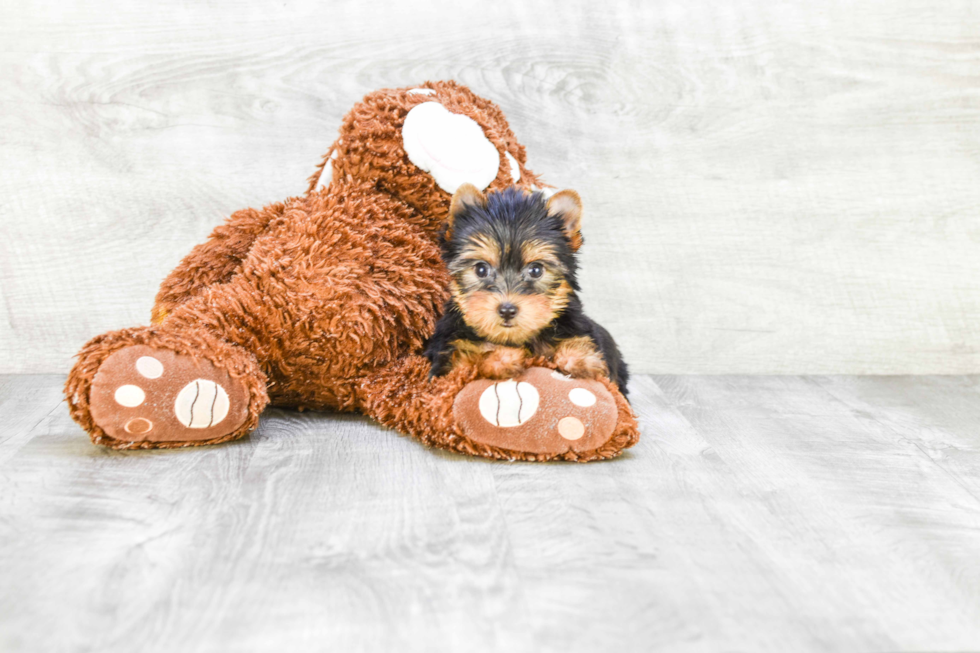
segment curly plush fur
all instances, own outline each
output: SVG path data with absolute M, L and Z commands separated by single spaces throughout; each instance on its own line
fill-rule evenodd
M 152 313 L 153 326 L 120 330 L 97 337 L 83 347 L 65 385 L 72 416 L 98 444 L 120 449 L 188 446 L 233 440 L 254 428 L 265 405 L 315 409 L 358 410 L 427 444 L 470 454 L 503 459 L 560 458 L 586 460 L 612 457 L 638 440 L 635 420 L 629 405 L 609 380 L 602 380 L 617 401 L 619 417 L 613 437 L 593 451 L 558 453 L 546 456 L 499 449 L 470 441 L 453 421 L 453 402 L 460 389 L 477 376 L 477 370 L 464 366 L 443 378 L 429 379 L 429 362 L 417 354 L 432 331 L 448 295 L 449 278 L 440 257 L 438 234 L 448 212 L 451 196 L 408 159 L 402 144 L 401 128 L 410 109 L 421 102 L 437 101 L 451 112 L 472 117 L 501 154 L 498 175 L 488 188 L 498 190 L 516 182 L 527 189 L 542 183 L 525 165 L 525 153 L 498 107 L 452 81 L 423 84 L 432 94 L 409 93 L 409 89 L 382 90 L 369 94 L 346 115 L 338 137 L 312 176 L 307 194 L 262 208 L 238 211 L 191 252 L 163 282 Z M 164 442 L 129 442 L 109 435 L 90 415 L 90 391 L 101 364 L 115 351 L 137 343 L 206 359 L 244 383 L 249 401 L 246 423 L 218 439 Z M 520 180 L 513 180 L 505 151 L 520 164 Z M 326 165 L 332 168 L 332 179 L 326 188 L 318 183 Z

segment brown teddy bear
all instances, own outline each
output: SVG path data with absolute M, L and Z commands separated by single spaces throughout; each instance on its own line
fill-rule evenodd
M 238 211 L 191 252 L 162 284 L 152 312 L 152 325 L 109 332 L 84 345 L 65 385 L 71 414 L 97 444 L 119 449 L 184 447 L 232 441 L 254 429 L 266 404 L 304 409 L 358 410 L 429 445 L 489 458 L 585 461 L 613 457 L 639 439 L 635 419 L 627 401 L 608 379 L 573 379 L 555 371 L 552 362 L 537 358 L 519 378 L 502 381 L 480 378 L 474 367 L 461 364 L 444 377 L 430 378 L 430 363 L 419 354 L 447 298 L 448 276 L 439 254 L 438 239 L 454 191 L 464 182 L 495 191 L 513 184 L 536 191 L 542 182 L 525 166 L 525 153 L 498 107 L 455 82 L 433 82 L 417 88 L 382 90 L 369 94 L 346 115 L 339 136 L 312 177 L 307 194 L 262 208 Z

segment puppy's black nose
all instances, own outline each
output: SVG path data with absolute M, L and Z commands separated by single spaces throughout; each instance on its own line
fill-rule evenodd
M 498 306 L 497 312 L 504 320 L 508 320 L 512 319 L 516 316 L 518 312 L 518 308 L 514 304 L 510 303 L 503 303 Z

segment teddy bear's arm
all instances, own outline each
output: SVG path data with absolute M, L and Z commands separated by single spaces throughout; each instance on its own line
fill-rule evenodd
M 254 242 L 266 229 L 271 221 L 283 213 L 285 205 L 277 202 L 260 210 L 246 209 L 233 213 L 225 222 L 214 229 L 206 241 L 197 245 L 163 281 L 155 300 L 151 318 L 153 323 L 159 323 L 175 308 L 210 285 L 227 282 L 237 271 L 248 254 Z

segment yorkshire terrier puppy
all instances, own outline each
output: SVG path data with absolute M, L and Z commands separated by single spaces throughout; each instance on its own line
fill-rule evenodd
M 580 230 L 582 207 L 578 194 L 570 190 L 561 191 L 546 200 L 542 193 L 530 193 L 514 187 L 485 195 L 471 184 L 463 184 L 453 196 L 449 217 L 441 240 L 442 254 L 452 278 L 450 299 L 425 349 L 434 377 L 445 374 L 459 361 L 475 364 L 483 375 L 490 378 L 509 378 L 521 373 L 529 356 L 542 356 L 553 361 L 561 371 L 573 377 L 591 378 L 605 373 L 626 396 L 628 370 L 610 333 L 584 314 L 578 291 L 576 254 L 583 242 Z

